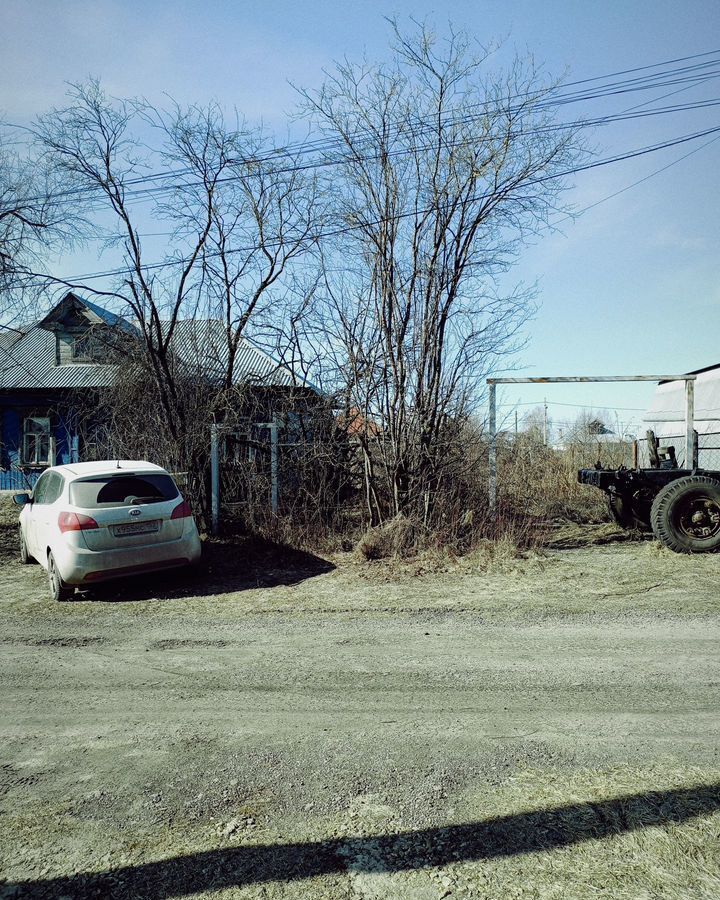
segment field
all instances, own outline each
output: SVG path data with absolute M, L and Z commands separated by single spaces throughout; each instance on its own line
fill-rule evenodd
M 720 602 L 717 556 L 679 557 L 647 543 L 609 543 L 517 557 L 486 552 L 462 560 L 362 563 L 349 553 L 326 559 L 254 544 L 208 545 L 208 570 L 191 580 L 183 574 L 127 582 L 70 603 L 52 605 L 40 566 L 20 566 L 13 557 L 14 528 L 7 517 L 0 569 L 0 828 L 2 897 L 237 898 L 570 898 L 717 898 L 720 894 Z

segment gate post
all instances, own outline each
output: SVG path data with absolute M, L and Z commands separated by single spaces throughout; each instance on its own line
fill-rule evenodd
M 489 455 L 489 503 L 490 509 L 494 511 L 496 507 L 497 495 L 497 445 L 496 422 L 496 384 L 489 380 L 488 385 L 489 415 L 489 430 L 490 434 Z
M 210 427 L 211 447 L 211 531 L 213 535 L 219 533 L 220 508 L 220 472 L 219 449 L 219 436 L 220 426 L 216 423 L 212 423 Z
M 694 380 L 688 379 L 685 382 L 686 395 L 685 398 L 685 424 L 686 428 L 685 453 L 685 467 L 691 470 L 697 467 L 697 461 L 695 457 L 694 413 Z
M 273 515 L 277 516 L 278 512 L 279 490 L 278 479 L 278 424 L 274 419 L 269 425 L 271 444 L 270 450 L 271 452 L 271 510 Z

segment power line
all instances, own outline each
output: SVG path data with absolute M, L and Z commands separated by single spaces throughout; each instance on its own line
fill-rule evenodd
M 601 76 L 569 83 L 560 88 L 547 89 L 548 98 L 538 100 L 536 108 L 541 109 L 639 90 L 645 90 L 690 81 L 685 89 L 720 76 L 720 69 L 711 69 L 719 61 L 713 60 L 692 66 L 621 82 L 611 83 L 592 93 L 586 91 L 558 93 L 570 87 L 610 78 L 615 75 Z M 266 154 L 228 161 L 228 165 L 258 165 L 284 156 L 329 153 L 342 148 L 344 144 L 341 139 L 318 138 L 314 141 L 292 144 L 269 150 Z M 191 167 L 140 176 L 125 181 L 123 188 L 132 187 L 165 178 L 178 178 L 196 173 Z M 127 196 L 133 198 L 149 196 L 189 186 L 176 183 L 169 185 L 159 185 L 128 192 Z M 64 197 L 71 198 L 101 191 L 101 186 L 89 185 L 53 194 L 56 200 Z M 447 119 L 440 124 L 445 127 L 471 122 L 481 114 L 465 114 L 459 118 Z M 417 117 L 410 126 L 410 132 L 419 136 L 428 125 L 427 121 Z M 511 100 L 523 97 L 542 98 L 543 90 L 509 95 L 505 100 Z M 307 164 L 304 168 L 310 168 L 337 164 L 344 161 L 323 159 Z M 481 108 L 485 111 L 497 105 L 497 101 L 483 101 L 463 109 Z M 683 58 L 682 61 L 720 54 L 719 50 Z M 658 68 L 667 64 L 660 63 L 625 71 L 632 72 Z M 612 121 L 612 117 L 606 117 L 593 121 L 595 125 Z M 685 77 L 668 81 L 657 80 L 680 74 Z M 298 167 L 292 166 L 284 170 L 270 169 L 270 172 L 295 171 Z M 554 127 L 577 127 L 579 123 L 565 123 Z M 40 197 L 30 197 L 25 202 L 40 201 Z M 509 111 L 520 111 L 521 105 L 510 107 Z M 243 176 L 228 176 L 224 181 L 236 179 Z M 700 103 L 714 103 L 718 101 L 700 101 Z M 687 109 L 704 107 L 698 105 Z M 403 129 L 409 123 L 403 123 Z
M 523 186 L 530 186 L 622 161 L 635 158 L 665 149 L 720 132 L 720 125 L 709 129 L 641 148 L 591 163 L 574 167 L 570 169 L 526 181 Z M 326 238 L 341 236 L 360 229 L 380 225 L 384 221 L 399 221 L 420 214 L 431 212 L 432 208 L 393 215 L 382 219 L 345 226 L 331 230 L 321 230 L 314 234 L 308 236 L 308 243 Z M 133 268 L 122 267 L 117 269 L 71 276 L 65 279 L 53 279 L 50 275 L 44 276 L 61 283 L 83 282 L 133 273 Z M 181 257 L 177 259 L 143 265 L 143 271 L 149 272 L 187 263 L 189 259 Z M 226 255 L 252 252 L 261 248 L 258 244 L 226 251 Z M 478 202 L 488 198 L 488 193 L 469 198 L 469 202 Z M 280 246 L 281 241 L 267 241 L 264 247 Z M 208 254 L 215 257 L 218 253 Z
M 567 403 L 558 401 L 520 401 L 522 402 L 498 404 L 498 407 L 513 408 L 517 406 L 534 406 L 541 407 L 545 402 L 549 405 L 593 410 L 597 411 L 601 411 L 605 409 L 625 411 L 632 411 L 645 412 L 646 408 L 637 408 L 611 405 L 605 406 L 594 404 L 581 404 Z

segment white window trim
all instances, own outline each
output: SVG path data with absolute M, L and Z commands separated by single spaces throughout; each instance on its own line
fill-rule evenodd
M 21 455 L 23 465 L 36 467 L 53 466 L 55 462 L 55 439 L 52 433 L 50 417 L 46 416 L 27 416 L 23 421 L 23 425 Z M 47 427 L 46 431 L 48 439 L 48 452 L 47 459 L 41 460 L 28 458 L 28 440 L 34 433 L 28 430 L 28 423 L 32 421 L 39 423 L 46 423 Z

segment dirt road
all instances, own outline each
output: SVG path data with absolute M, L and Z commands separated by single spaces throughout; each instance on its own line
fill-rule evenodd
M 567 552 L 523 562 L 494 576 L 473 572 L 471 562 L 422 578 L 336 560 L 337 568 L 290 578 L 270 574 L 274 586 L 234 589 L 224 581 L 208 596 L 179 576 L 129 586 L 119 602 L 112 591 L 88 601 L 51 605 L 39 567 L 21 567 L 6 559 L 0 575 L 0 628 L 2 872 L 6 896 L 402 898 L 479 897 L 717 897 L 720 893 L 720 698 L 720 604 L 716 558 L 683 558 L 659 552 L 649 545 L 624 545 Z

